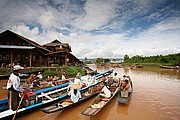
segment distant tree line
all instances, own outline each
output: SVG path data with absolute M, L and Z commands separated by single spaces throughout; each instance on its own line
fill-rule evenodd
M 103 59 L 105 58 L 97 58 L 96 61 L 96 63 L 106 63 L 110 62 L 110 59 L 105 59 L 107 58 Z
M 125 55 L 124 58 L 124 63 L 151 63 L 165 65 L 180 66 L 180 53 L 176 54 L 171 54 L 163 56 L 162 55 L 152 56 L 146 57 L 145 55 L 145 57 L 137 55 L 132 57 L 131 59 L 128 55 Z
M 110 59 L 106 58 L 96 58 L 95 60 L 87 59 L 87 57 L 85 57 L 84 60 L 84 64 L 98 63 L 106 63 L 110 62 Z

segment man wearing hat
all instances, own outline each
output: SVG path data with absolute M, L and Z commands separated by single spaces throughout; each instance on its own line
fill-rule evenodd
M 19 93 L 25 91 L 21 88 L 20 87 L 20 82 L 19 73 L 21 73 L 21 72 L 24 68 L 19 65 L 15 65 L 13 69 L 13 73 L 11 73 L 9 79 L 7 83 L 8 97 L 8 105 L 9 109 L 16 110 L 18 106 L 19 97 Z

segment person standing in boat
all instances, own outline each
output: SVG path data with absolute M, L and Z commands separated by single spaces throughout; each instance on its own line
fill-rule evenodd
M 19 65 L 15 65 L 13 69 L 13 73 L 11 73 L 9 79 L 7 83 L 8 97 L 8 105 L 9 109 L 16 110 L 18 106 L 19 98 L 19 93 L 21 93 L 25 90 L 21 88 L 20 87 L 20 77 L 19 79 L 20 74 L 24 68 Z

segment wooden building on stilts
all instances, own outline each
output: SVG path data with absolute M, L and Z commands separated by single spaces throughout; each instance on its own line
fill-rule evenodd
M 69 52 L 71 52 L 71 48 L 68 43 L 61 43 L 60 41 L 56 40 L 53 41 L 53 42 L 43 45 L 41 45 L 18 34 L 8 30 L 4 31 L 5 32 L 0 33 L 0 63 L 1 67 L 11 67 L 15 64 L 20 64 L 21 66 L 28 67 L 47 66 L 51 66 L 51 64 L 66 65 L 77 65 L 82 64 L 82 62 L 72 54 Z

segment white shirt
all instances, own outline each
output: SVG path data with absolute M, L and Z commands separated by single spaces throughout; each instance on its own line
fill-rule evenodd
M 65 75 L 62 75 L 62 80 L 66 80 L 66 79 Z
M 105 97 L 111 97 L 111 91 L 106 87 L 108 86 L 104 86 L 101 91 L 105 93 L 104 94 L 107 96 Z
M 74 79 L 74 84 L 79 84 L 81 87 L 82 83 L 81 85 L 81 80 L 77 78 Z
M 43 77 L 41 74 L 39 74 L 36 76 L 40 79 L 44 78 Z
M 118 75 L 114 76 L 113 75 L 113 79 L 116 81 L 120 80 L 119 79 Z
M 74 93 L 74 88 L 73 90 L 72 88 L 68 94 L 70 97 L 71 101 L 75 102 L 74 103 L 78 102 L 78 101 L 81 97 L 81 93 L 77 90 L 76 96 Z
M 7 89 L 11 88 L 12 84 L 13 86 L 13 87 L 16 91 L 23 92 L 23 90 L 24 89 L 20 88 L 20 80 L 19 76 L 17 76 L 13 73 L 12 72 L 7 83 Z

